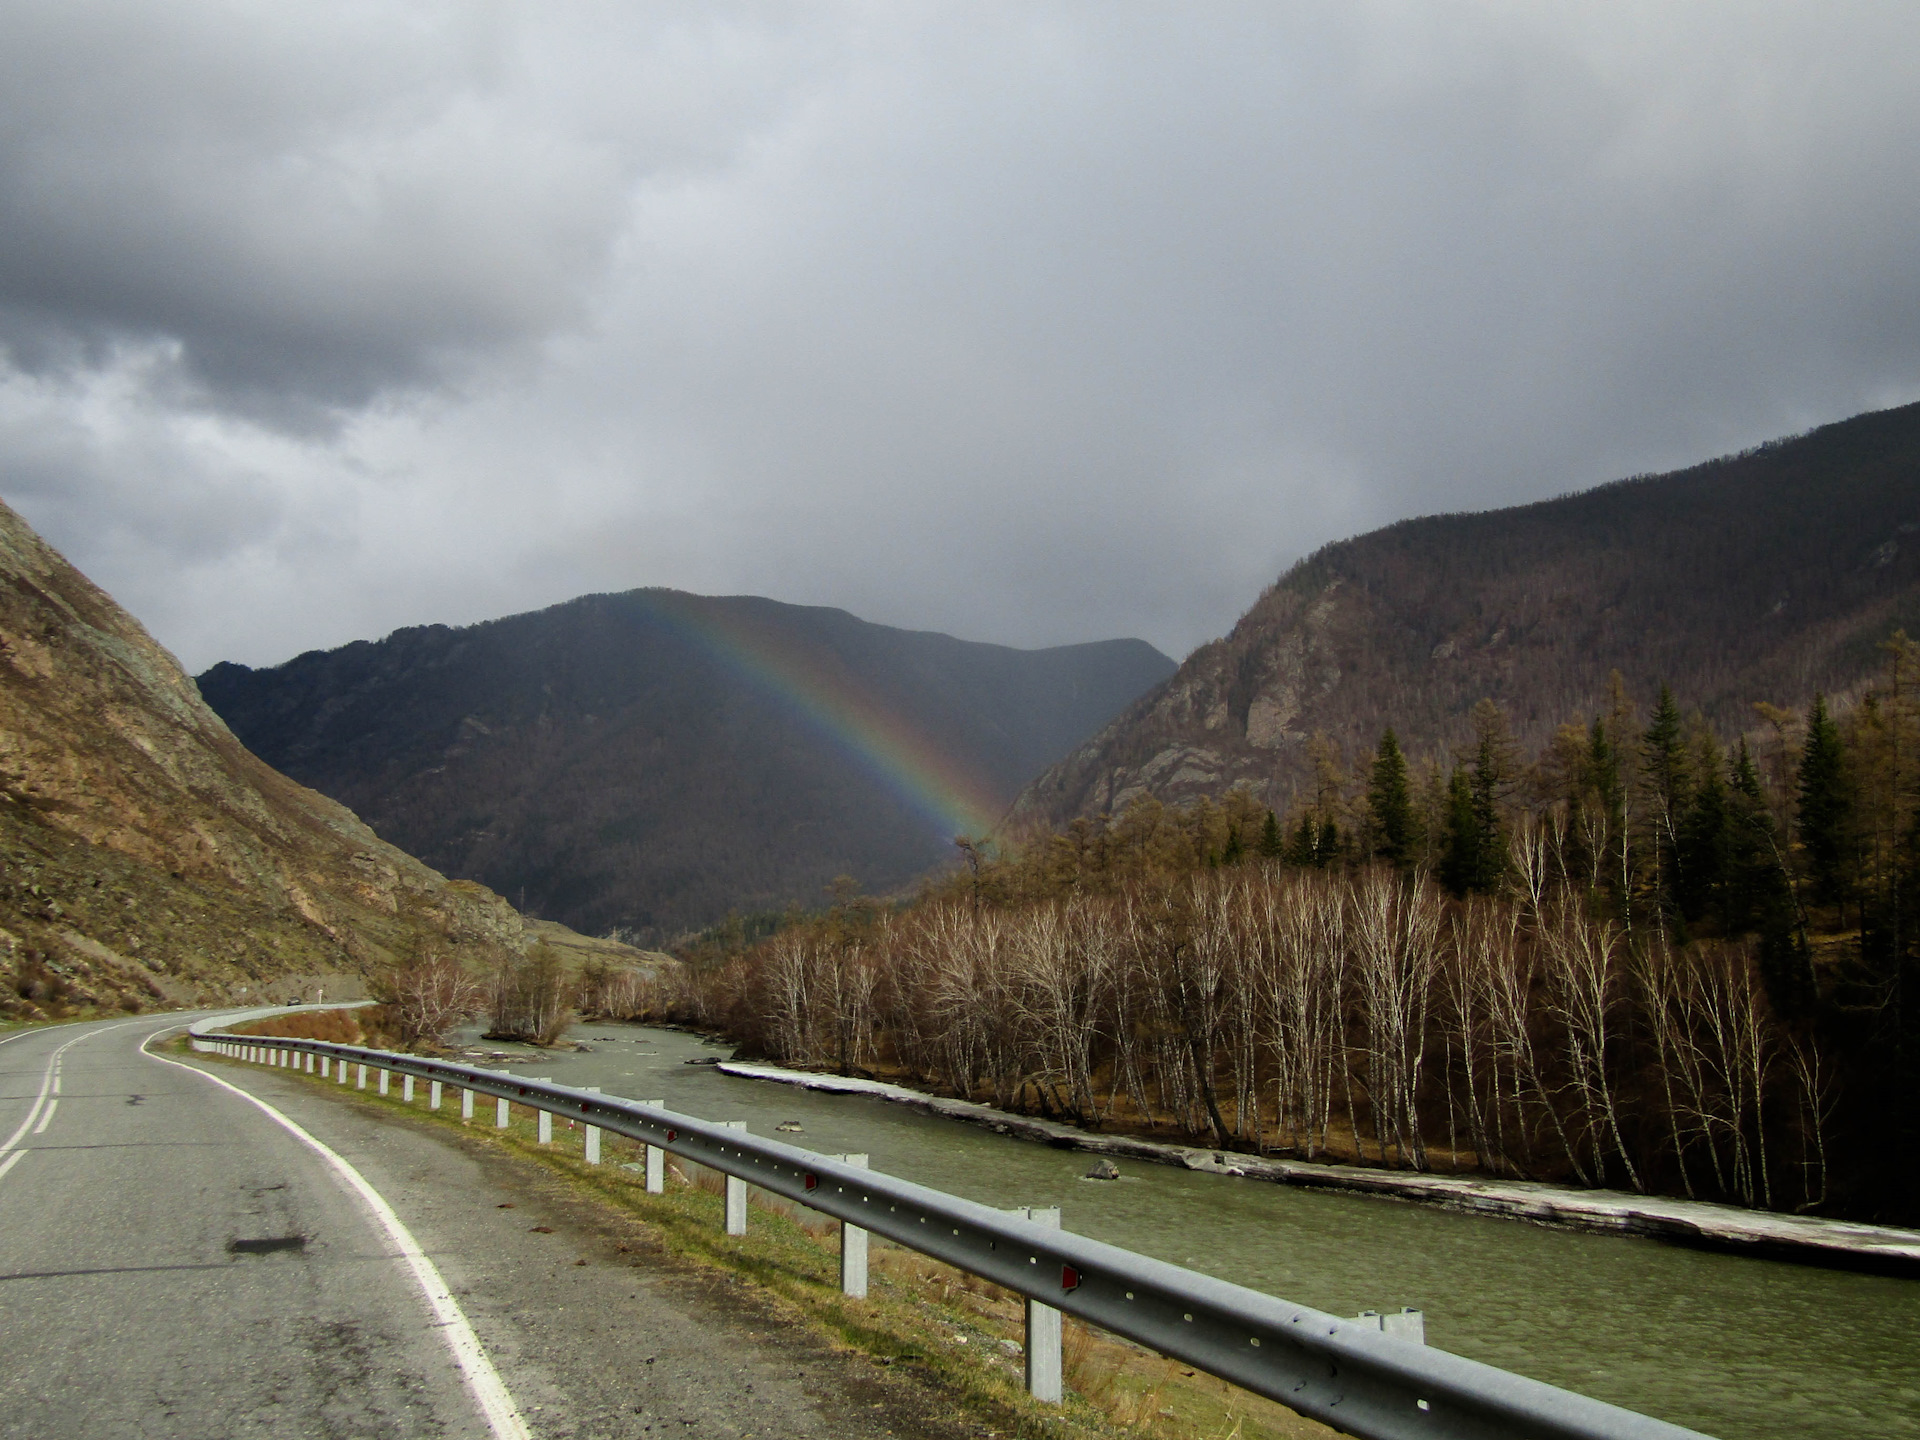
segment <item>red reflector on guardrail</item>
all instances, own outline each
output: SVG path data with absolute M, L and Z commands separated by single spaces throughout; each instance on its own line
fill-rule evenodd
M 809 1172 L 804 1175 L 804 1188 L 808 1191 L 812 1191 L 818 1187 L 818 1176 Z
M 1061 1283 L 1063 1290 L 1070 1291 L 1077 1289 L 1081 1282 L 1080 1273 L 1072 1266 L 1063 1264 Z

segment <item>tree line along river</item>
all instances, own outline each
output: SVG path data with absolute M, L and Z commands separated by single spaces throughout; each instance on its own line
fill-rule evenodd
M 1878 1440 L 1920 1436 L 1920 1281 L 1696 1250 L 1645 1239 L 1555 1229 L 1384 1199 L 1339 1195 L 1143 1163 L 1123 1163 L 1118 1182 L 1083 1179 L 1092 1159 L 868 1097 L 822 1095 L 783 1085 L 735 1078 L 685 1061 L 726 1053 L 691 1035 L 639 1026 L 593 1024 L 575 1032 L 592 1053 L 550 1052 L 523 1069 L 714 1120 L 746 1120 L 752 1133 L 771 1136 L 782 1121 L 799 1121 L 801 1133 L 779 1137 L 825 1152 L 865 1151 L 876 1169 L 995 1206 L 1059 1205 L 1071 1230 L 1337 1314 L 1419 1306 L 1432 1345 L 1732 1440 L 1771 1440 L 1819 1434 Z

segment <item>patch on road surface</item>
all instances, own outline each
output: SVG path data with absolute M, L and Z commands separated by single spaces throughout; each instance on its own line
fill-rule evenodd
M 286 1251 L 303 1252 L 307 1242 L 307 1236 L 297 1234 L 287 1236 L 250 1239 L 232 1239 L 226 1247 L 231 1254 L 267 1254 Z

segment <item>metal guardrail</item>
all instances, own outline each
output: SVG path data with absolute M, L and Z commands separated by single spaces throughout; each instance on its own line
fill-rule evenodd
M 195 1046 L 230 1053 L 307 1055 L 343 1068 L 348 1063 L 446 1085 L 611 1131 L 746 1182 L 1022 1294 L 1033 1304 L 1056 1309 L 1261 1395 L 1346 1433 L 1382 1440 L 1706 1440 L 1696 1432 L 1475 1361 L 1390 1336 L 1370 1327 L 805 1149 L 651 1105 L 487 1069 L 320 1041 L 220 1034 L 204 1024 L 193 1028 Z

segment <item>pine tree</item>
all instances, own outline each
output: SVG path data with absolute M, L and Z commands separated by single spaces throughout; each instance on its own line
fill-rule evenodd
M 1727 786 L 1721 776 L 1722 759 L 1711 735 L 1703 738 L 1698 759 L 1702 780 L 1693 793 L 1678 828 L 1673 889 L 1681 918 L 1695 923 L 1713 914 L 1728 934 L 1732 932 L 1726 905 L 1730 854 Z
M 1844 770 L 1844 755 L 1839 730 L 1828 711 L 1823 696 L 1817 693 L 1807 719 L 1807 731 L 1798 774 L 1797 819 L 1814 899 L 1819 904 L 1838 904 L 1844 899 L 1848 887 L 1844 867 L 1850 806 Z
M 1647 800 L 1646 812 L 1653 831 L 1651 889 L 1655 912 L 1668 918 L 1677 913 L 1680 884 L 1680 828 L 1687 803 L 1688 778 L 1680 712 L 1669 687 L 1663 684 L 1651 723 L 1643 734 L 1640 747 L 1642 760 L 1641 785 Z
M 1238 827 L 1234 826 L 1229 828 L 1228 839 L 1220 857 L 1220 863 L 1224 865 L 1238 865 L 1244 857 L 1244 851 Z
M 1414 820 L 1406 763 L 1393 730 L 1389 728 L 1383 733 L 1372 768 L 1368 796 L 1374 853 L 1391 864 L 1402 865 L 1412 859 Z
M 1478 735 L 1469 788 L 1475 832 L 1471 848 L 1473 868 L 1466 888 L 1487 893 L 1497 887 L 1504 871 L 1505 833 L 1499 802 L 1509 788 L 1514 767 L 1514 746 L 1503 712 L 1491 700 L 1483 700 L 1474 707 L 1473 718 Z
M 1303 814 L 1287 848 L 1285 855 L 1286 862 L 1299 867 L 1312 867 L 1317 864 L 1318 831 L 1311 813 Z
M 1726 865 L 1723 925 L 1729 935 L 1755 928 L 1773 893 L 1782 887 L 1773 817 L 1766 804 L 1761 779 L 1746 741 L 1743 736 L 1731 764 L 1731 784 L 1727 798 Z
M 1449 777 L 1445 807 L 1445 842 L 1438 871 L 1441 882 L 1457 896 L 1480 888 L 1485 866 L 1483 855 L 1485 837 L 1472 786 L 1466 766 L 1456 766 Z
M 1270 808 L 1264 817 L 1258 851 L 1261 857 L 1267 859 L 1281 859 L 1285 852 L 1285 846 L 1279 821 L 1277 816 Z
M 1327 817 L 1322 823 L 1316 839 L 1315 864 L 1321 868 L 1328 868 L 1340 855 L 1341 844 L 1338 829 L 1333 819 Z

